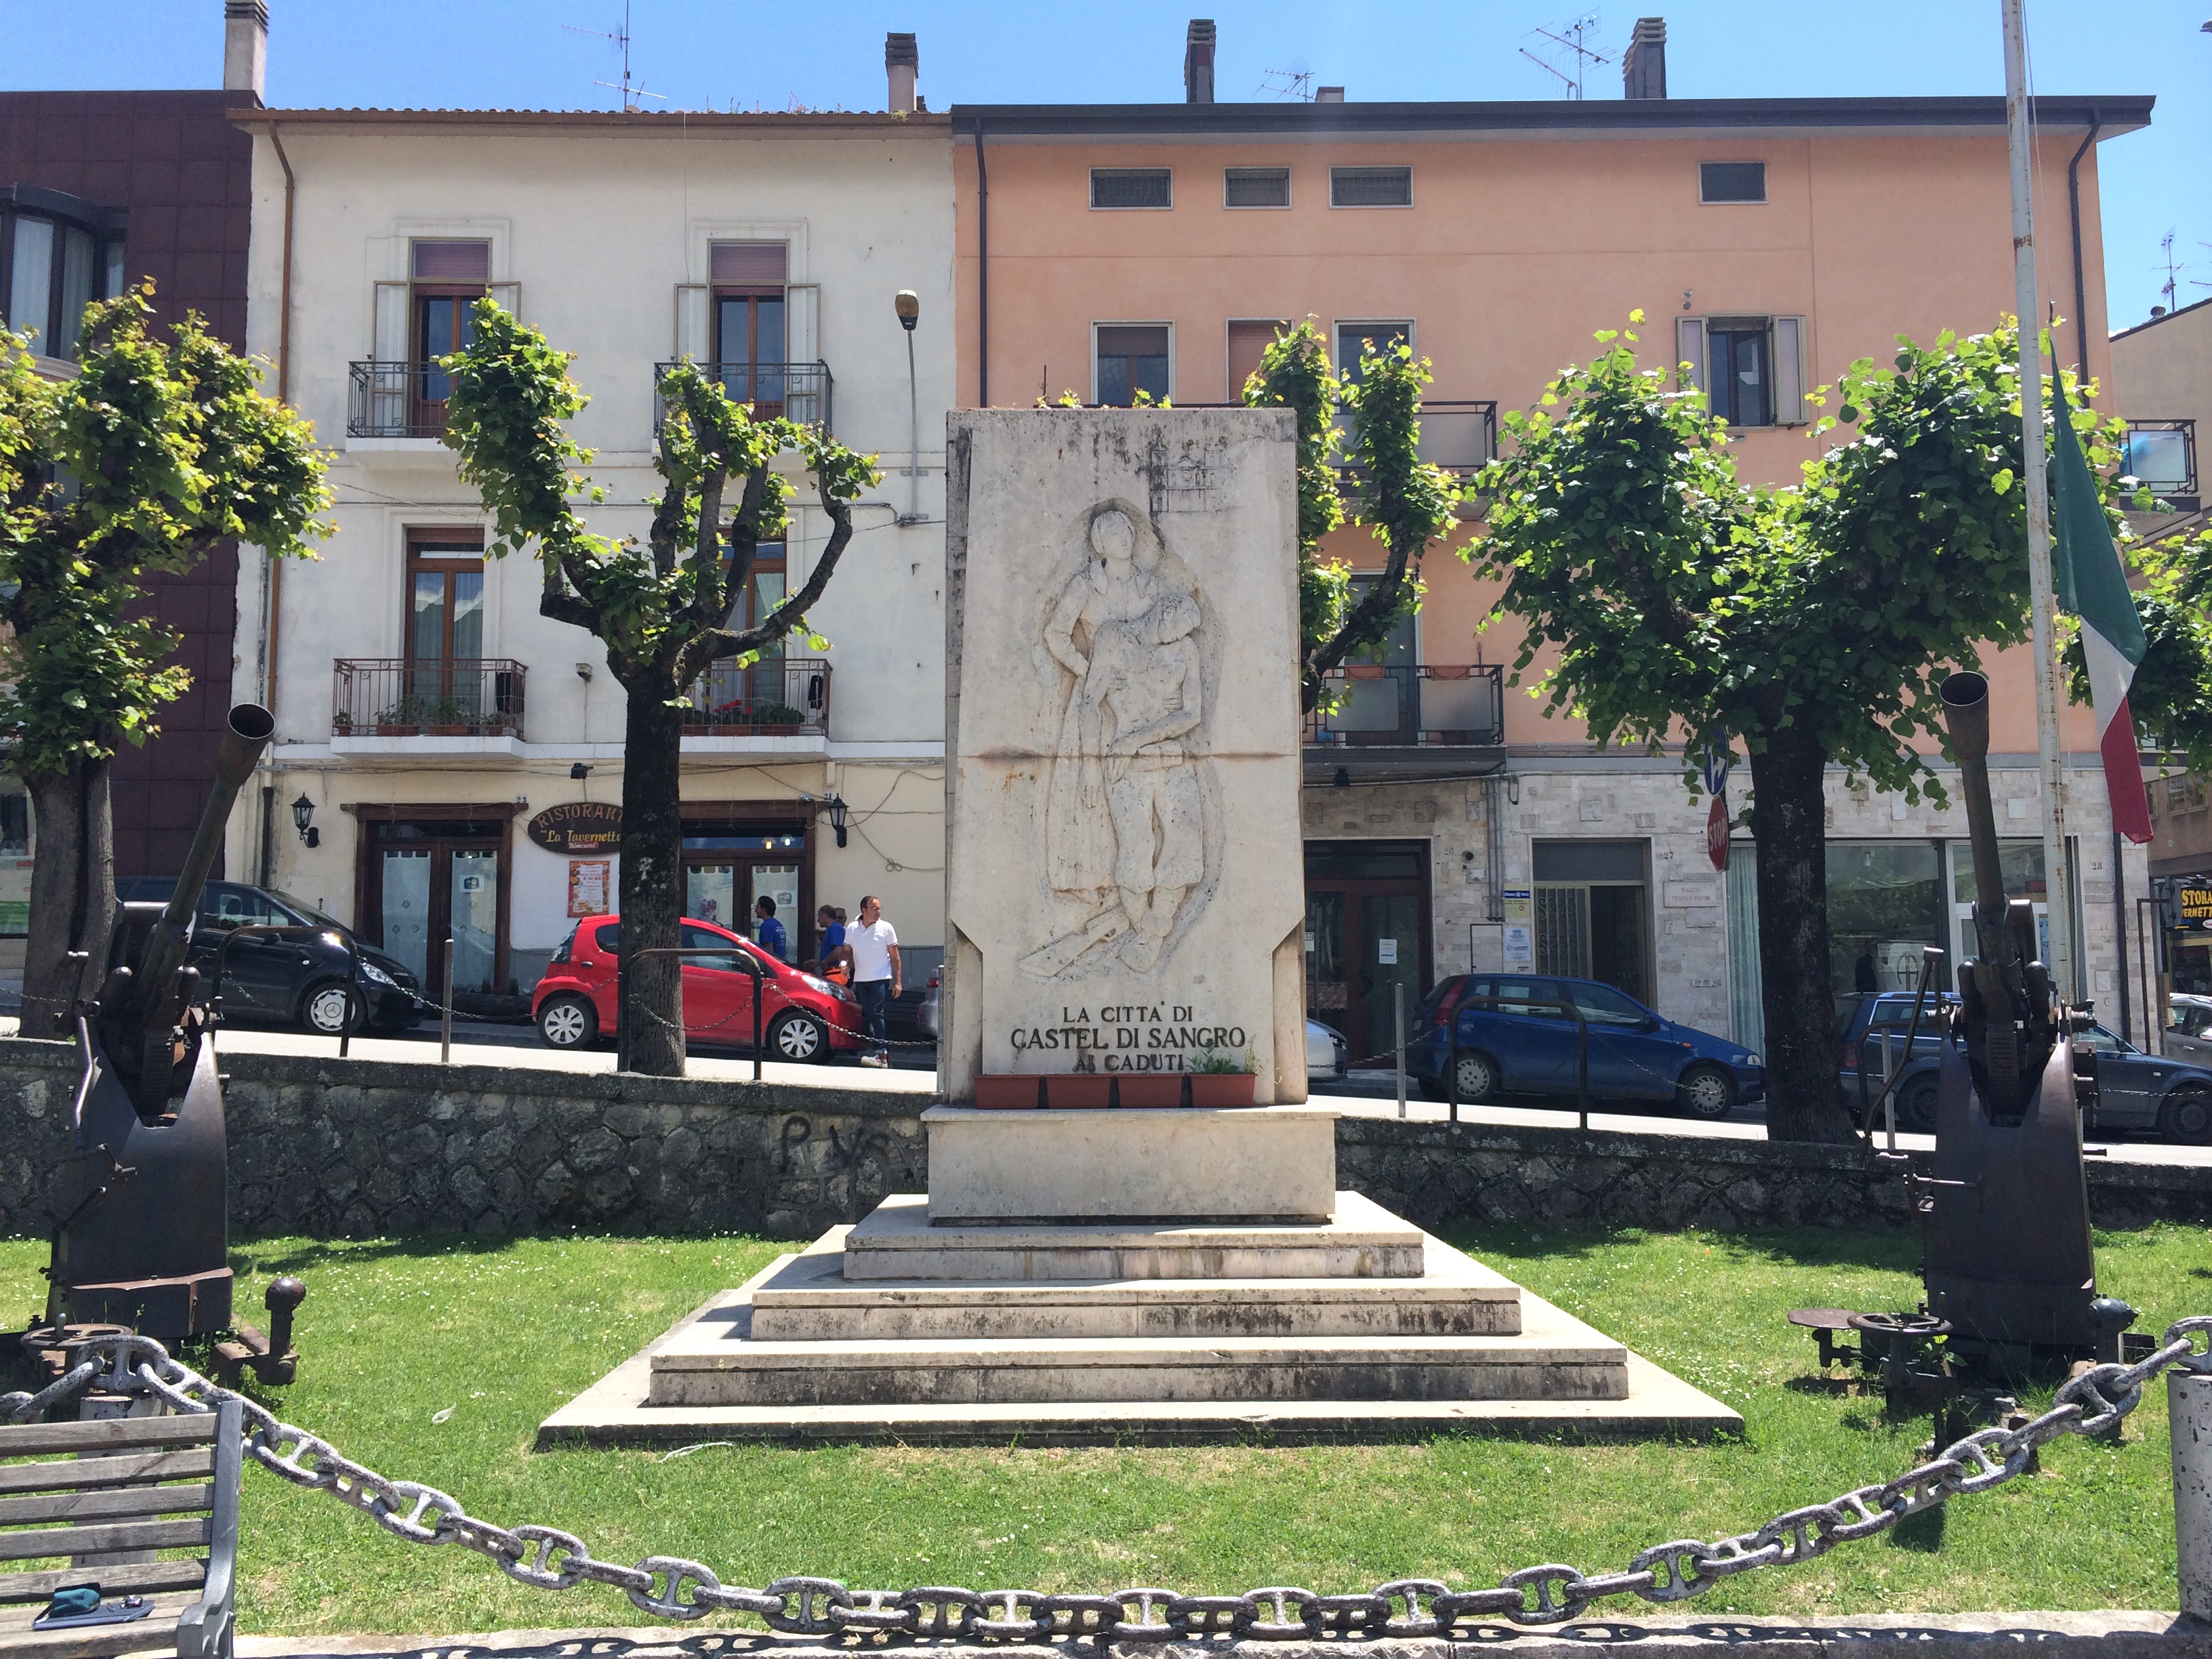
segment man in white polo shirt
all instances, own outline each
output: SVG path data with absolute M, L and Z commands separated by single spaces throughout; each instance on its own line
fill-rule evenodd
M 901 992 L 901 958 L 894 928 L 882 918 L 879 899 L 872 895 L 862 898 L 858 923 L 847 929 L 844 942 L 853 951 L 853 990 L 860 1005 L 865 1032 L 878 1046 L 860 1056 L 860 1064 L 879 1067 L 888 1066 L 887 1015 L 889 1002 Z

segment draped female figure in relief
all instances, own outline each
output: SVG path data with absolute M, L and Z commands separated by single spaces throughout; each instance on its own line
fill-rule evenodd
M 1113 964 L 1141 973 L 1156 967 L 1186 900 L 1204 876 L 1203 816 L 1199 775 L 1188 742 L 1203 721 L 1201 613 L 1193 591 L 1160 570 L 1157 548 L 1117 502 L 1094 507 L 1086 527 L 1087 560 L 1059 596 L 1046 623 L 1042 641 L 1072 681 L 1063 705 L 1046 802 L 1045 846 L 1048 879 L 1058 904 L 1055 935 L 1022 960 L 1024 972 L 1048 979 Z

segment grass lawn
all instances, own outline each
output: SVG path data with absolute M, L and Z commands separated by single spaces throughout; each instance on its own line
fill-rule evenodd
M 1486 1588 L 1507 1570 L 1549 1560 L 1613 1571 L 1645 1545 L 1681 1536 L 1719 1537 L 1909 1468 L 1929 1422 L 1885 1423 L 1879 1402 L 1810 1382 L 1811 1340 L 1783 1322 L 1793 1305 L 1904 1308 L 1917 1298 L 1913 1235 L 1799 1231 L 1746 1236 L 1534 1233 L 1522 1227 L 1474 1230 L 1454 1242 L 1741 1411 L 1747 1434 L 1723 1444 L 1577 1445 L 1455 1437 L 1404 1446 L 1093 1449 L 707 1449 L 667 1461 L 656 1452 L 531 1451 L 536 1423 L 721 1286 L 739 1283 L 785 1247 L 751 1240 L 257 1241 L 237 1248 L 240 1306 L 258 1308 L 266 1277 L 295 1271 L 311 1286 L 301 1318 L 301 1376 L 276 1408 L 384 1474 L 445 1489 L 490 1522 L 556 1525 L 624 1564 L 656 1553 L 702 1559 L 729 1583 L 818 1573 L 863 1588 L 942 1584 L 1087 1591 L 1155 1584 L 1203 1594 L 1291 1583 L 1334 1593 L 1412 1575 Z M 2042 1474 L 1952 1504 L 1802 1567 L 1745 1574 L 1685 1610 L 1802 1616 L 2006 1609 L 2173 1608 L 2178 1592 L 2163 1387 L 2148 1390 L 2119 1446 L 2069 1437 L 2045 1453 Z M 556 1594 L 516 1586 L 473 1553 L 405 1544 L 326 1497 L 296 1491 L 247 1466 L 240 1617 L 246 1633 L 441 1632 L 646 1622 L 617 1592 L 589 1586 Z M 2100 1238 L 2100 1284 L 2143 1310 L 2144 1328 L 2212 1309 L 2212 1255 L 2204 1230 L 2166 1228 Z M 44 1245 L 0 1242 L 0 1308 L 38 1305 Z

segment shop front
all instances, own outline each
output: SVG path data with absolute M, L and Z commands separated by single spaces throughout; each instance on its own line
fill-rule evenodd
M 1304 938 L 1308 1017 L 1338 1031 L 1346 1040 L 1354 1065 L 1393 1048 L 1396 1003 L 1401 994 L 1408 1017 L 1433 980 L 1428 842 L 1377 841 L 1308 841 L 1304 853 L 1307 916 Z
M 457 996 L 501 996 L 518 993 L 509 950 L 513 868 L 510 829 L 515 805 L 360 805 L 352 808 L 361 822 L 356 890 L 361 896 L 357 923 L 362 935 L 407 964 L 433 995 L 445 980 L 448 942 L 452 951 L 452 983 Z
M 2212 994 L 2212 873 L 2160 878 L 2166 890 L 2165 914 L 2166 972 L 2171 976 L 2170 991 L 2191 994 Z

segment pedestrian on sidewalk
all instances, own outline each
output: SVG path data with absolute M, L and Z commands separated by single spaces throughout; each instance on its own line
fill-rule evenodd
M 854 994 L 860 1004 L 865 1033 L 877 1046 L 860 1058 L 863 1066 L 888 1066 L 887 1013 L 889 1003 L 900 994 L 902 969 L 895 929 L 882 916 L 879 898 L 870 894 L 862 899 L 858 923 L 848 928 L 842 942 L 851 949 Z
M 771 896 L 763 894 L 758 898 L 756 907 L 757 924 L 755 942 L 781 962 L 789 960 L 786 930 L 776 916 L 777 905 Z
M 851 985 L 852 951 L 845 941 L 846 927 L 840 909 L 826 903 L 817 908 L 817 924 L 820 939 L 819 965 L 823 976 L 842 985 Z

